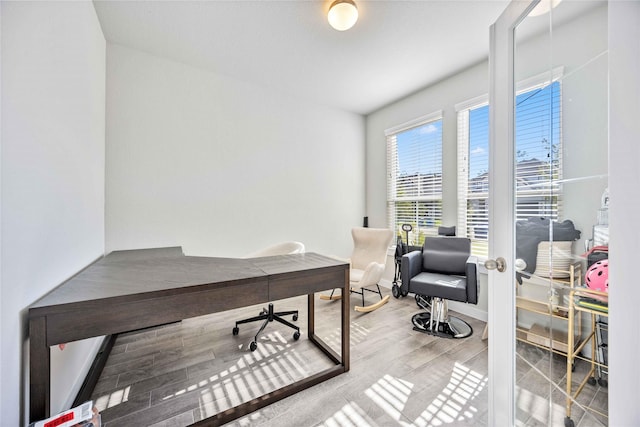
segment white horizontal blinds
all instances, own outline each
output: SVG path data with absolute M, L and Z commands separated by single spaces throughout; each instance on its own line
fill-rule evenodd
M 488 130 L 489 114 L 488 104 L 469 110 L 469 178 L 467 207 L 468 213 L 467 227 L 470 229 L 474 252 L 481 255 L 488 255 L 488 227 L 489 223 L 488 206 L 489 179 L 488 175 L 489 153 L 489 134 Z
M 457 165 L 458 173 L 457 177 L 458 187 L 457 192 L 458 196 L 457 217 L 457 235 L 461 237 L 466 237 L 470 234 L 467 228 L 467 205 L 469 174 L 469 110 L 465 109 L 457 112 Z
M 413 230 L 410 234 L 410 243 L 416 245 L 422 244 L 426 235 L 437 235 L 437 227 L 441 225 L 442 211 L 442 113 L 438 112 L 433 114 L 386 131 L 387 139 L 387 158 L 388 210 L 389 226 L 404 237 L 404 232 L 400 233 L 402 224 L 412 224 Z
M 561 85 L 557 80 L 550 83 L 547 76 L 532 79 L 526 82 L 526 88 L 519 92 L 516 99 L 516 216 L 518 220 L 536 216 L 557 220 L 561 214 L 562 196 L 559 181 L 562 177 L 561 114 Z M 472 242 L 472 253 L 480 256 L 488 254 L 488 178 L 489 150 L 488 119 L 489 107 L 485 99 L 478 98 L 456 107 L 458 114 L 458 235 L 469 237 Z M 554 79 L 561 74 L 561 70 L 554 70 Z
M 488 175 L 489 144 L 488 125 L 488 108 L 486 101 L 478 105 L 460 110 L 458 116 L 458 235 L 471 238 L 472 244 L 472 253 L 476 255 L 487 255 L 488 251 L 488 190 L 489 186 Z
M 562 176 L 560 119 L 561 115 L 560 83 L 556 81 L 549 84 L 544 84 L 519 94 L 516 98 L 516 183 L 517 205 L 516 215 L 518 220 L 536 216 L 558 220 L 561 201 L 559 182 Z

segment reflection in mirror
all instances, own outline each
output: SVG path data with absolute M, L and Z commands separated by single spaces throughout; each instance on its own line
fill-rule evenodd
M 528 16 L 517 26 L 515 50 L 515 131 L 516 256 L 527 264 L 516 276 L 516 338 L 516 415 L 519 423 L 554 425 L 607 425 L 606 305 L 601 294 L 599 311 L 586 310 L 575 302 L 588 298 L 581 292 L 591 259 L 584 254 L 595 246 L 608 246 L 608 208 L 603 205 L 608 185 L 608 111 L 607 4 L 603 1 L 562 1 L 547 13 Z

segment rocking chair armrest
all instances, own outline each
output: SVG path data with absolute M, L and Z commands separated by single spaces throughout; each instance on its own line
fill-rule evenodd
M 381 279 L 385 269 L 385 265 L 380 263 L 374 262 L 370 262 L 364 270 L 361 280 L 356 284 L 360 287 L 368 286 L 372 285 L 376 285 Z

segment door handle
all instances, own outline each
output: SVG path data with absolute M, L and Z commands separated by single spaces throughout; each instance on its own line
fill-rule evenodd
M 506 268 L 506 262 L 504 258 L 499 257 L 495 260 L 491 259 L 486 260 L 484 264 L 485 268 L 492 270 L 497 269 L 498 272 L 504 272 Z M 515 266 L 516 271 L 523 271 L 527 265 L 525 261 L 519 258 L 515 260 Z
M 504 258 L 500 257 L 499 257 L 494 260 L 492 259 L 487 259 L 484 264 L 485 267 L 489 270 L 496 270 L 499 272 L 504 272 L 506 269 L 506 262 Z

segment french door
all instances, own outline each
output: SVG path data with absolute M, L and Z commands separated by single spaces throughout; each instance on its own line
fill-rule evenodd
M 589 265 L 585 253 L 595 245 L 608 245 L 608 95 L 607 2 L 590 2 L 519 0 L 510 3 L 491 29 L 490 78 L 490 192 L 489 285 L 488 294 L 489 360 L 489 425 L 577 425 L 580 419 L 590 425 L 606 425 L 606 370 L 601 368 L 590 373 L 591 364 L 586 359 L 603 360 L 601 333 L 575 354 L 569 346 L 577 348 L 592 330 L 592 320 L 607 322 L 603 317 L 570 310 L 573 288 L 583 285 Z M 594 413 L 588 406 L 594 403 L 598 408 Z

